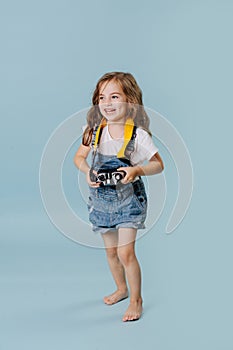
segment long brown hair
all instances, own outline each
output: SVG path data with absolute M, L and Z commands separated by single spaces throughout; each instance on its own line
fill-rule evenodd
M 126 101 L 132 105 L 133 103 L 133 108 L 130 109 L 131 116 L 134 120 L 135 125 L 144 129 L 151 135 L 149 128 L 149 118 L 144 108 L 142 98 L 142 92 L 135 79 L 132 74 L 128 73 L 120 72 L 110 72 L 103 75 L 98 81 L 92 97 L 92 106 L 87 114 L 87 126 L 83 134 L 82 144 L 86 146 L 90 145 L 92 137 L 93 131 L 96 125 L 99 125 L 103 117 L 100 111 L 98 106 L 99 102 L 99 96 L 101 87 L 104 82 L 108 82 L 112 80 L 116 81 L 120 86 L 126 97 Z

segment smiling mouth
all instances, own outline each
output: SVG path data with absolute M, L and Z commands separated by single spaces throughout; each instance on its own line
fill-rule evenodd
M 105 109 L 103 110 L 107 113 L 112 113 L 116 111 L 116 109 Z

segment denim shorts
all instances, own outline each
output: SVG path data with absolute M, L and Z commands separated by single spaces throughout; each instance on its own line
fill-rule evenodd
M 143 181 L 140 179 L 128 184 L 120 184 L 116 186 L 106 186 L 95 188 L 90 187 L 90 194 L 88 202 L 89 219 L 92 225 L 92 228 L 94 232 L 103 234 L 111 230 L 116 230 L 121 227 L 128 228 L 142 229 L 145 228 L 144 222 L 145 222 L 147 211 L 147 198 Z

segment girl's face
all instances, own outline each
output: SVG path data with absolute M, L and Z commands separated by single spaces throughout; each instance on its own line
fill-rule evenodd
M 99 108 L 102 115 L 110 122 L 124 122 L 126 117 L 127 112 L 127 108 L 126 97 L 121 87 L 116 81 L 112 80 L 105 82 L 101 85 L 100 89 L 99 98 Z

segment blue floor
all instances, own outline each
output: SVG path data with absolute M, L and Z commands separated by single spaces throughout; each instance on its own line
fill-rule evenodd
M 144 307 L 143 317 L 138 322 L 122 323 L 121 318 L 128 304 L 128 299 L 113 306 L 107 306 L 101 301 L 104 295 L 113 291 L 114 285 L 106 261 L 104 250 L 82 246 L 69 240 L 55 229 L 41 208 L 26 217 L 26 213 L 19 212 L 12 222 L 6 214 L 2 221 L 4 228 L 1 242 L 1 283 L 0 350 L 75 349 L 87 350 L 94 349 L 123 349 L 130 348 L 137 349 L 146 348 L 164 350 L 193 350 L 220 349 L 229 350 L 233 348 L 232 327 L 232 286 L 230 280 L 231 265 L 227 265 L 231 248 L 226 246 L 221 261 L 215 261 L 224 244 L 217 245 L 216 237 L 212 236 L 212 249 L 209 245 L 209 233 L 204 237 L 202 232 L 194 234 L 190 229 L 194 224 L 194 212 L 189 212 L 186 219 L 174 233 L 168 236 L 160 232 L 162 223 L 137 241 L 137 254 L 142 267 Z

